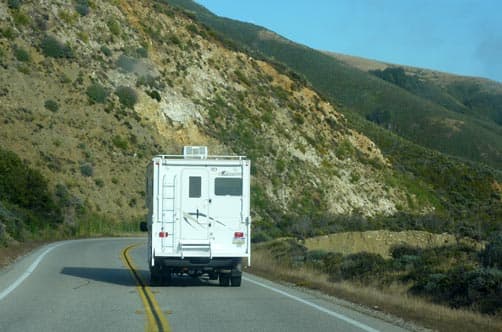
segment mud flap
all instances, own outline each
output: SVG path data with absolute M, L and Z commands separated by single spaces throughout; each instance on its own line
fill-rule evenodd
M 231 277 L 238 277 L 242 275 L 242 265 L 243 264 L 239 263 L 232 268 L 231 273 Z

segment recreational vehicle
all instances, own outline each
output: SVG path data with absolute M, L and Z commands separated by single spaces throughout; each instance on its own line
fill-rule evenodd
M 250 161 L 244 156 L 208 156 L 207 147 L 201 146 L 185 146 L 182 155 L 156 155 L 147 166 L 146 201 L 148 212 L 147 222 L 142 223 L 142 230 L 148 231 L 148 263 L 152 282 L 169 282 L 173 274 L 188 274 L 195 277 L 207 274 L 210 280 L 218 280 L 221 286 L 240 286 L 241 282 L 243 258 L 250 264 L 251 253 L 250 180 Z

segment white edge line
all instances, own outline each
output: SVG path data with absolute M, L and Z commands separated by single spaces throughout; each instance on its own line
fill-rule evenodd
M 72 240 L 56 243 L 47 248 L 26 270 L 17 280 L 8 287 L 1 292 L 0 293 L 0 302 L 5 298 L 13 291 L 29 276 L 30 276 L 42 260 L 49 252 L 58 247 L 62 245 L 66 244 L 70 242 L 90 241 L 99 240 L 116 240 L 122 238 L 112 238 L 94 239 L 86 239 Z
M 7 288 L 0 292 L 0 301 L 1 301 L 5 298 L 13 291 L 29 276 L 30 276 L 42 260 L 47 254 L 55 248 L 60 246 L 64 244 L 66 242 L 62 242 L 51 246 L 44 251 L 26 270 L 18 279 Z
M 316 309 L 329 315 L 344 321 L 357 327 L 365 331 L 372 332 L 378 332 L 380 331 L 369 326 L 352 319 L 346 316 L 327 309 L 323 307 L 316 304 L 293 295 L 286 292 L 265 284 L 243 276 L 242 278 L 249 282 L 253 283 L 257 285 L 270 290 L 297 301 L 311 307 Z

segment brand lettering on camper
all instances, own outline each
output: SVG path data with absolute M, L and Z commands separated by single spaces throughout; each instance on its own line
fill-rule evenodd
M 240 172 L 235 172 L 221 171 L 220 174 L 220 176 L 242 176 L 242 173 Z

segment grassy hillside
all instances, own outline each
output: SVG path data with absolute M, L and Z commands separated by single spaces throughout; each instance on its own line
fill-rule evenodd
M 235 153 L 249 155 L 253 161 L 253 212 L 256 241 L 284 235 L 310 236 L 345 230 L 360 230 L 381 228 L 444 231 L 482 237 L 501 226 L 500 184 L 494 172 L 475 164 L 470 165 L 411 143 L 352 113 L 341 114 L 342 108 L 320 96 L 298 75 L 286 68 L 263 61 L 237 49 L 186 14 L 162 2 L 144 4 L 131 1 L 108 2 L 100 1 L 85 2 L 53 1 L 39 6 L 35 1 L 0 4 L 0 14 L 4 19 L 0 26 L 1 97 L 0 138 L 3 148 L 14 153 L 46 180 L 48 194 L 59 208 L 59 221 L 72 232 L 91 232 L 105 221 L 114 225 L 138 221 L 144 217 L 144 167 L 155 153 L 178 153 L 185 144 L 208 145 L 211 153 Z M 390 85 L 372 75 L 373 79 Z
M 58 207 L 60 215 L 54 221 L 73 234 L 107 232 L 109 227 L 98 228 L 104 223 L 115 225 L 136 222 L 144 217 L 144 168 L 151 156 L 157 153 L 178 154 L 183 145 L 208 145 L 211 154 L 237 153 L 250 156 L 253 161 L 253 216 L 256 240 L 298 232 L 296 220 L 304 220 L 302 231 L 310 235 L 326 233 L 334 228 L 332 216 L 358 215 L 362 218 L 387 218 L 399 212 L 415 215 L 425 215 L 442 209 L 440 200 L 426 183 L 395 171 L 374 142 L 351 128 L 342 114 L 298 77 L 232 48 L 190 17 L 166 4 L 129 1 L 53 1 L 41 4 L 36 1 L 0 3 L 0 58 L 1 144 L 4 149 L 13 153 L 28 166 L 42 175 L 47 187 L 47 194 Z M 2 201 L 9 203 L 7 198 L 0 196 Z M 11 213 L 16 207 L 6 208 Z
M 438 208 L 428 223 L 437 225 L 438 229 L 449 229 L 454 224 L 471 234 L 480 234 L 479 229 L 498 229 L 502 220 L 500 191 L 501 167 L 502 127 L 495 121 L 498 117 L 496 109 L 499 84 L 485 80 L 463 78 L 450 75 L 440 80 L 436 74 L 417 69 L 412 73 L 407 70 L 394 80 L 384 75 L 386 65 L 371 67 L 373 74 L 353 64 L 348 64 L 346 59 L 340 59 L 289 41 L 261 27 L 216 16 L 192 1 L 164 0 L 159 2 L 174 4 L 188 11 L 190 15 L 215 31 L 226 43 L 245 50 L 255 57 L 273 59 L 277 68 L 303 82 L 305 77 L 311 85 L 344 113 L 350 126 L 370 137 L 384 153 L 404 182 L 412 178 L 428 185 L 431 191 L 420 191 L 430 200 L 437 199 Z M 416 227 L 425 222 L 412 216 L 403 218 Z M 475 100 L 470 109 L 460 99 L 469 96 Z M 481 86 L 473 95 L 466 84 L 477 84 Z M 487 90 L 491 93 L 490 98 L 484 99 Z M 327 224 L 333 223 L 332 218 L 327 216 Z M 368 62 L 358 61 L 368 67 Z M 482 162 L 492 166 L 484 166 Z
M 435 103 L 455 112 L 465 114 L 475 119 L 480 119 L 498 125 L 502 125 L 502 84 L 482 78 L 463 77 L 440 72 L 406 66 L 400 66 L 333 53 L 327 53 L 350 66 L 369 72 L 418 96 L 431 100 Z
M 498 101 L 502 96 L 500 83 L 497 91 L 484 92 L 486 86 L 496 84 L 487 80 L 458 78 L 457 82 L 452 82 L 451 86 L 440 89 L 434 86 L 422 88 L 417 87 L 413 91 L 379 78 L 326 54 L 289 41 L 261 27 L 216 16 L 191 1 L 163 0 L 191 11 L 199 20 L 239 46 L 280 62 L 307 78 L 314 88 L 334 103 L 341 103 L 346 108 L 366 118 L 373 119 L 382 113 L 386 114 L 385 121 L 379 120 L 378 124 L 420 145 L 476 162 L 482 162 L 498 169 L 502 169 L 502 128 L 498 122 L 501 110 Z M 458 112 L 462 107 L 470 111 L 463 113 Z M 416 89 L 423 89 L 417 93 Z

